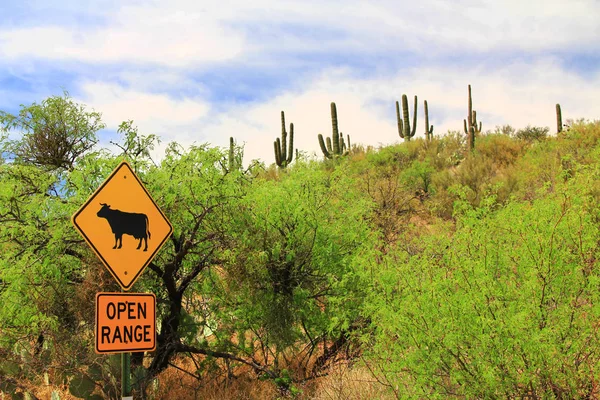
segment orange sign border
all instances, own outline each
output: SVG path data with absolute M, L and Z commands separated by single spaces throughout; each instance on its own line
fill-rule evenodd
M 156 203 L 137 175 L 126 160 L 123 160 L 113 171 L 109 176 L 94 192 L 89 198 L 78 210 L 72 217 L 71 220 L 73 224 L 110 272 L 120 286 L 126 291 L 130 290 L 141 274 L 154 258 L 158 252 L 173 232 L 173 228 L 170 222 Z M 138 183 L 155 206 L 166 222 L 169 227 L 169 232 L 144 264 L 133 278 L 128 286 L 125 286 L 114 271 L 110 265 L 101 254 L 93 243 L 83 231 L 76 222 L 76 219 L 81 213 L 94 199 L 110 181 L 123 167 L 127 167 Z
M 136 293 L 114 292 L 101 292 L 96 294 L 95 314 L 95 321 L 96 325 L 95 330 L 95 352 L 98 354 L 112 354 L 134 352 L 150 352 L 156 349 L 157 334 L 156 319 L 156 296 L 152 293 Z M 99 298 L 102 296 L 119 297 L 123 296 L 128 297 L 152 297 L 154 307 L 153 336 L 152 347 L 144 348 L 109 350 L 100 350 L 99 348 L 100 326 L 98 318 L 99 312 Z

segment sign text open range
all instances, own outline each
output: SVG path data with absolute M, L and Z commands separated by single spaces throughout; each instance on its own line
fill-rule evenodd
M 97 293 L 96 298 L 96 353 L 111 353 L 143 351 L 154 351 L 156 344 L 156 300 L 154 294 L 138 293 Z

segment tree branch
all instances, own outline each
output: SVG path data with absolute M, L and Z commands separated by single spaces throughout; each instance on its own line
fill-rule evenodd
M 240 362 L 251 367 L 258 373 L 264 373 L 268 375 L 272 378 L 275 378 L 277 375 L 272 371 L 268 369 L 264 366 L 260 364 L 254 359 L 247 360 L 228 353 L 199 348 L 180 343 L 176 345 L 175 350 L 177 352 L 187 352 L 196 354 L 200 354 L 212 357 L 231 360 Z

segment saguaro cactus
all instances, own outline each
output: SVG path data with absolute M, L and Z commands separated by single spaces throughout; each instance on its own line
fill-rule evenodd
M 240 151 L 236 153 L 236 145 L 233 137 L 230 137 L 230 141 L 228 158 L 228 162 L 227 171 L 232 171 L 241 169 L 242 165 L 242 161 L 243 155 Z
M 285 120 L 284 111 L 281 111 L 281 124 L 282 126 L 281 141 L 278 137 L 274 143 L 274 148 L 276 164 L 281 168 L 284 168 L 292 162 L 293 156 L 293 150 L 294 128 L 293 123 L 290 123 L 289 146 L 287 146 L 287 134 L 285 126 Z
M 429 126 L 429 120 L 428 105 L 427 100 L 424 100 L 424 104 L 425 124 L 425 134 L 426 140 L 431 141 L 433 138 L 433 125 Z
M 325 143 L 322 134 L 318 134 L 318 138 L 321 149 L 325 157 L 330 159 L 336 156 L 346 155 L 349 153 L 350 141 L 349 135 L 347 135 L 348 147 L 344 141 L 343 134 L 338 131 L 337 112 L 335 103 L 331 102 L 332 134 L 332 138 L 327 137 Z
M 234 139 L 235 138 L 231 137 L 230 138 L 229 154 L 228 161 L 228 165 L 231 170 L 235 162 L 234 150 L 235 146 Z
M 468 85 L 468 121 L 464 119 L 464 130 L 468 140 L 468 146 L 471 151 L 473 151 L 475 146 L 475 137 L 481 133 L 482 127 L 482 123 L 477 124 L 477 120 L 476 111 L 472 109 L 472 98 L 471 85 Z
M 562 116 L 560 103 L 559 105 L 557 102 L 556 107 L 557 126 L 557 133 L 563 132 L 562 131 L 563 126 L 562 123 Z
M 417 119 L 417 97 L 415 94 L 414 99 L 413 122 L 412 130 L 410 124 L 409 113 L 407 97 L 404 93 L 402 96 L 402 103 L 403 117 L 401 120 L 400 115 L 399 104 L 396 100 L 396 110 L 399 136 L 406 141 L 410 141 L 410 138 L 414 136 L 416 131 Z

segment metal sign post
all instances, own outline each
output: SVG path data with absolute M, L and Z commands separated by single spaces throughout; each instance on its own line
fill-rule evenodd
M 133 400 L 133 397 L 131 395 L 131 378 L 130 374 L 131 368 L 131 362 L 130 353 L 122 353 L 121 356 L 122 376 L 121 383 L 121 391 L 123 400 Z

